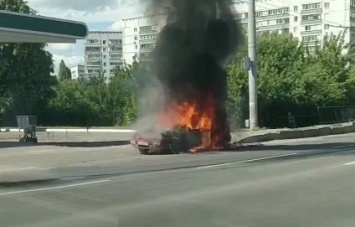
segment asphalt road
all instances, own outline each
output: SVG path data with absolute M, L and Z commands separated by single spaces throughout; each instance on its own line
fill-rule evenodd
M 347 135 L 267 143 L 265 146 L 227 152 L 215 152 L 192 155 L 142 156 L 127 146 L 105 147 L 59 147 L 47 146 L 27 148 L 21 151 L 18 147 L 0 151 L 0 166 L 8 166 L 0 171 L 0 178 L 16 173 L 26 179 L 26 173 L 33 176 L 28 182 L 0 182 L 0 214 L 1 226 L 61 226 L 93 226 L 97 227 L 104 226 L 163 226 L 198 226 L 285 227 L 314 227 L 355 226 L 355 192 L 355 133 Z M 33 182 L 37 176 L 43 181 Z M 47 179 L 41 173 L 48 173 Z

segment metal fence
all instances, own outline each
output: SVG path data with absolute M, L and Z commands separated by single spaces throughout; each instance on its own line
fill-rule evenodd
M 355 106 L 328 106 L 326 107 L 318 107 L 319 123 L 320 124 L 330 124 L 339 123 L 350 122 L 355 120 Z
M 332 124 L 350 122 L 355 121 L 355 106 L 326 106 L 325 107 L 299 108 L 291 110 L 287 113 L 286 110 L 281 116 L 279 115 L 267 117 L 263 116 L 268 124 L 267 126 L 271 128 L 281 128 L 285 127 L 292 128 L 312 126 L 317 125 Z

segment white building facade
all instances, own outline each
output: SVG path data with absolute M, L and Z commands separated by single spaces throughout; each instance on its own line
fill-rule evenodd
M 80 64 L 76 65 L 77 66 L 71 68 L 70 71 L 71 69 L 71 77 L 73 80 L 86 79 L 87 75 L 85 67 L 85 65 L 81 64 Z
M 337 35 L 345 31 L 345 43 L 355 42 L 355 0 L 256 0 L 256 22 L 257 32 L 273 31 L 277 31 L 281 33 L 291 33 L 301 41 L 307 45 L 311 52 L 321 47 L 324 39 L 331 35 Z M 159 32 L 165 24 L 166 16 L 164 14 L 151 17 L 141 17 L 122 19 L 123 53 L 123 59 L 125 63 L 130 64 L 136 59 L 139 61 L 144 61 L 149 60 L 149 55 L 155 46 L 157 38 Z M 247 31 L 248 21 L 248 1 L 235 1 L 234 6 L 237 12 L 237 19 Z
M 85 41 L 85 55 L 84 57 L 86 70 L 88 77 L 96 76 L 100 74 L 103 74 L 107 80 L 114 74 L 116 67 L 123 66 L 122 53 L 122 32 L 118 31 L 116 32 L 112 31 L 102 32 L 96 31 L 91 31 Z
M 126 64 L 132 64 L 136 58 L 136 60 L 142 62 L 149 60 L 150 54 L 155 47 L 155 42 L 156 44 L 158 34 L 164 25 L 167 17 L 163 14 L 160 15 L 141 17 L 122 19 L 123 50 L 123 59 Z
M 350 43 L 355 41 L 355 0 L 267 0 L 256 0 L 256 22 L 257 32 L 270 31 L 289 32 L 302 41 L 312 50 L 319 48 L 322 44 L 324 39 L 331 35 L 337 35 L 345 31 L 346 33 L 344 38 L 346 43 Z M 238 18 L 245 28 L 247 28 L 248 18 L 248 6 L 247 2 L 242 2 L 234 4 L 238 14 Z

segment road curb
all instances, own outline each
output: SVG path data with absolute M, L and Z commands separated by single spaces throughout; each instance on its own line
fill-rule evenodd
M 252 143 L 265 142 L 274 140 L 297 139 L 302 138 L 319 137 L 323 136 L 334 135 L 345 134 L 355 132 L 355 122 L 350 122 L 352 123 L 347 123 L 339 125 L 335 125 L 323 126 L 313 127 L 294 129 L 284 129 L 273 132 L 262 133 L 246 137 L 238 141 L 240 143 Z
M 96 133 L 134 133 L 135 131 L 136 130 L 128 129 L 100 129 L 74 128 L 63 129 L 49 128 L 44 128 L 38 127 L 37 130 L 37 132 L 63 132 L 61 133 L 70 132 L 77 132 Z M 23 130 L 22 129 L 8 128 L 2 128 L 1 127 L 0 132 L 23 132 Z

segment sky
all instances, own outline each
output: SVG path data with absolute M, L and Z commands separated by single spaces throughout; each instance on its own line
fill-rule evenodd
M 37 11 L 39 15 L 83 22 L 87 24 L 90 31 L 97 31 L 118 30 L 120 27 L 120 19 L 138 16 L 142 15 L 143 10 L 141 4 L 139 4 L 139 0 L 27 0 L 29 6 Z M 51 52 L 53 56 L 55 67 L 55 72 L 58 71 L 59 62 L 63 59 L 68 67 L 72 67 L 84 61 L 83 57 L 84 51 L 83 41 L 79 41 L 75 44 L 48 44 L 47 50 Z

